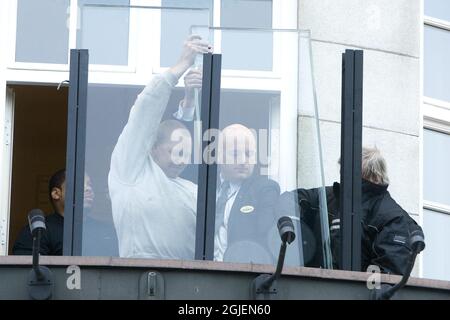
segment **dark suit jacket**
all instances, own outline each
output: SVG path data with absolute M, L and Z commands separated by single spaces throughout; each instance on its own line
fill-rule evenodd
M 272 256 L 268 244 L 268 234 L 271 229 L 278 222 L 278 214 L 276 210 L 280 193 L 279 185 L 276 182 L 265 177 L 254 175 L 243 182 L 234 202 L 231 210 L 227 228 L 228 232 L 227 251 L 224 255 L 230 254 L 230 250 L 235 250 L 239 244 L 246 244 L 239 247 L 241 251 L 248 251 L 239 253 L 241 257 L 247 255 L 248 259 L 251 259 L 251 254 L 256 252 L 250 252 L 253 247 L 247 245 L 252 243 L 265 250 L 267 255 Z M 264 260 L 252 262 L 266 262 Z M 237 261 L 240 262 L 249 262 L 247 261 Z

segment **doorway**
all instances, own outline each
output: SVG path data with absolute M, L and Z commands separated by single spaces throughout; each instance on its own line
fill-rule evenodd
M 8 251 L 11 255 L 13 246 L 20 231 L 27 223 L 27 216 L 30 209 L 38 208 L 49 214 L 53 212 L 48 195 L 48 182 L 51 175 L 58 170 L 65 167 L 66 161 L 67 120 L 68 102 L 68 87 L 61 87 L 58 91 L 56 86 L 28 85 L 12 85 L 8 87 L 13 90 L 15 98 L 14 106 L 12 166 L 10 202 L 9 235 Z

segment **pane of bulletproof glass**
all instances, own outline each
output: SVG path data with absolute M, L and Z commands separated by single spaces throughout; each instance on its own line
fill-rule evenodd
M 180 26 L 184 26 L 187 31 L 193 19 L 192 15 L 201 15 L 203 20 L 204 11 L 190 10 L 192 11 L 184 11 L 164 10 L 161 14 L 161 38 L 165 39 L 164 43 L 161 44 L 160 55 L 160 63 L 161 67 L 167 67 L 173 64 L 178 57 L 179 52 L 172 49 L 184 40 L 187 34 L 180 34 L 177 29 L 172 28 L 174 23 Z M 198 8 L 208 9 L 210 14 L 210 18 L 212 21 L 213 5 L 213 0 L 162 0 L 160 4 L 164 7 L 187 8 L 197 9 Z
M 191 28 L 197 25 L 209 27 L 210 13 L 209 8 L 196 8 L 188 9 L 175 6 L 161 10 L 157 7 L 138 7 L 120 5 L 123 1 L 116 0 L 117 5 L 112 6 L 88 4 L 81 7 L 80 22 L 81 27 L 78 32 L 77 47 L 81 49 L 89 49 L 91 64 L 106 65 L 114 65 L 128 67 L 122 71 L 133 72 L 138 68 L 142 68 L 150 64 L 153 72 L 159 72 L 161 68 L 169 67 L 176 63 L 181 53 L 179 44 L 184 42 L 191 33 Z
M 79 0 L 78 3 L 80 15 L 79 20 L 80 27 L 77 31 L 77 48 L 89 49 L 90 59 L 90 64 L 121 65 L 128 65 L 130 29 L 130 15 L 129 0 Z M 97 5 L 115 5 L 118 7 L 102 7 Z
M 149 58 L 136 60 L 136 70 L 150 70 L 146 72 L 128 75 L 115 71 L 113 66 L 100 71 L 90 71 L 87 98 L 87 113 L 85 159 L 85 185 L 82 239 L 82 254 L 93 256 L 117 256 L 131 258 L 176 259 L 194 259 L 196 227 L 198 165 L 192 161 L 192 150 L 195 144 L 194 135 L 201 104 L 202 54 L 208 51 L 209 39 L 190 35 L 193 25 L 208 25 L 209 12 L 204 10 L 200 17 L 197 10 L 148 7 L 129 7 L 130 16 L 147 22 L 148 27 L 138 33 L 135 40 L 140 43 L 154 39 L 155 31 L 151 26 L 158 26 L 162 13 L 186 11 L 185 16 L 192 12 L 190 24 L 179 25 L 175 23 L 171 26 L 176 32 L 187 35 L 173 46 L 173 51 L 178 53 L 177 62 L 168 69 L 147 69 L 160 45 L 137 47 L 135 48 L 151 51 L 139 52 L 137 56 Z M 166 39 L 158 37 L 158 42 L 164 43 Z M 105 70 L 109 75 L 106 79 L 103 75 Z M 104 5 L 101 9 L 107 11 Z
M 216 190 L 214 260 L 228 262 L 276 264 L 279 254 L 281 240 L 277 225 L 278 220 L 284 216 L 290 217 L 296 237 L 287 248 L 285 264 L 291 266 L 304 266 L 328 268 L 332 267 L 327 208 L 324 196 L 323 173 L 320 150 L 317 116 L 317 106 L 314 99 L 314 86 L 312 74 L 310 39 L 308 31 L 288 30 L 221 28 L 210 28 L 210 33 L 220 37 L 228 36 L 230 40 L 236 37 L 236 43 L 242 52 L 255 48 L 261 38 L 273 38 L 273 49 L 260 52 L 258 59 L 273 61 L 272 71 L 255 74 L 251 67 L 251 57 L 242 55 L 241 68 L 234 70 L 222 70 L 220 101 L 219 127 L 209 136 L 217 142 L 216 149 L 207 160 L 218 164 L 218 176 Z M 226 65 L 234 56 L 235 52 L 224 46 L 213 50 L 222 55 L 222 64 Z M 298 162 L 300 145 L 307 156 L 304 162 Z M 301 109 L 304 116 L 297 117 Z
M 17 0 L 17 17 L 16 38 L 15 61 L 20 62 L 38 63 L 65 64 L 68 62 L 69 34 L 69 24 L 70 0 Z
M 256 38 L 251 40 L 252 47 L 245 45 L 248 41 L 245 34 L 228 31 L 230 32 L 223 33 L 221 40 L 221 45 L 228 54 L 228 58 L 223 65 L 224 69 L 244 69 L 268 71 L 272 70 L 272 59 L 273 43 L 272 34 L 266 33 L 257 33 L 253 34 Z M 220 26 L 226 28 L 255 28 L 272 29 L 272 0 L 227 0 L 221 2 L 221 17 Z M 265 54 L 261 55 L 262 51 Z

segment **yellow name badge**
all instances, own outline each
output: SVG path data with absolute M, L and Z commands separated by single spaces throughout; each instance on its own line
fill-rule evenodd
M 240 212 L 246 214 L 248 214 L 254 211 L 255 208 L 253 206 L 247 205 L 248 206 L 244 206 L 240 208 Z

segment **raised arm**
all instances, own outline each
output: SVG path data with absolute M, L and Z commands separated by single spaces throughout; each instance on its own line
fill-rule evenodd
M 120 136 L 112 154 L 110 175 L 118 179 L 123 183 L 132 184 L 136 183 L 154 143 L 159 124 L 164 113 L 173 88 L 176 84 L 181 76 L 185 73 L 194 62 L 196 55 L 208 52 L 210 48 L 206 42 L 202 41 L 200 37 L 195 35 L 189 37 L 184 45 L 182 54 L 177 63 L 167 71 L 161 75 L 155 76 L 139 95 L 130 112 L 129 119 Z

